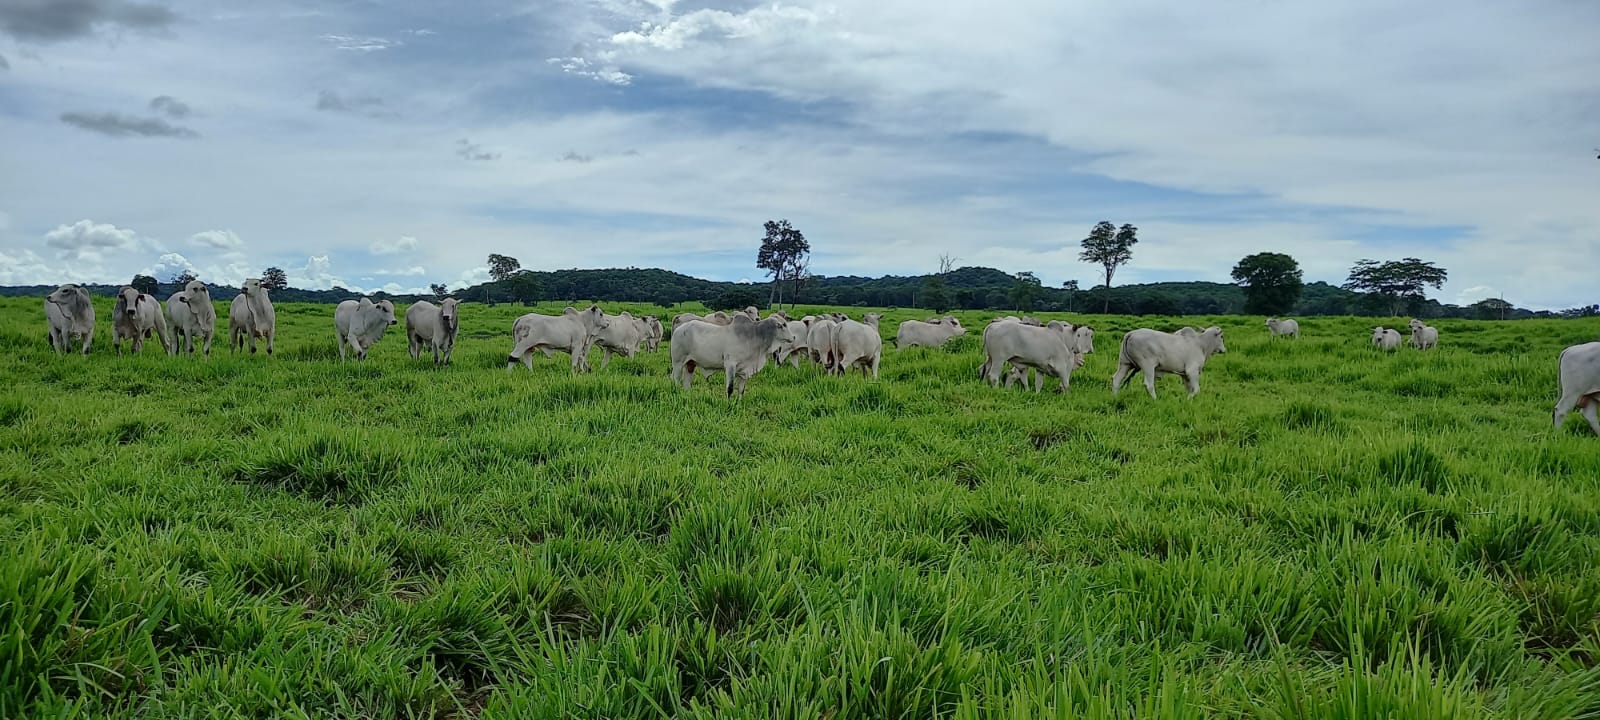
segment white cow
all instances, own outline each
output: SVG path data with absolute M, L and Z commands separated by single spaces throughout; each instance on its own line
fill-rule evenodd
M 759 311 L 757 307 L 752 306 L 748 306 L 741 312 L 754 320 L 760 321 Z
M 966 329 L 962 327 L 958 319 L 952 316 L 947 316 L 924 321 L 912 320 L 904 321 L 899 325 L 895 341 L 897 349 L 915 346 L 939 347 L 954 337 L 966 334 Z
M 1398 348 L 1401 343 L 1401 336 L 1396 330 L 1385 328 L 1380 326 L 1374 328 L 1371 340 L 1372 344 L 1379 349 L 1385 351 L 1392 351 Z
M 721 311 L 717 311 L 703 316 L 692 313 L 681 313 L 673 318 L 672 325 L 674 331 L 687 322 L 702 321 L 725 326 L 731 323 L 731 316 L 726 313 Z
M 531 351 L 540 350 L 549 358 L 557 351 L 570 353 L 572 372 L 583 372 L 589 369 L 586 360 L 588 351 L 595 340 L 610 324 L 603 311 L 595 304 L 582 311 L 569 307 L 564 308 L 562 315 L 554 316 L 531 313 L 519 317 L 513 324 L 514 347 L 509 356 L 507 370 L 511 370 L 520 359 L 531 372 L 533 366 Z
M 825 372 L 831 369 L 835 361 L 833 353 L 833 331 L 840 321 L 837 314 L 828 314 L 816 319 L 808 325 L 806 345 L 813 362 L 821 366 Z
M 882 350 L 882 341 L 879 331 L 880 313 L 866 313 L 862 321 L 847 320 L 834 327 L 832 334 L 832 351 L 835 361 L 833 368 L 834 374 L 843 375 L 853 367 L 860 367 L 864 377 L 870 372 L 873 379 L 878 379 Z
M 1437 345 L 1439 334 L 1437 328 L 1429 326 L 1416 319 L 1412 319 L 1409 324 L 1412 332 L 1410 343 L 1413 347 L 1422 350 L 1432 349 Z
M 655 352 L 659 349 L 659 345 L 664 335 L 664 329 L 659 318 L 653 315 L 649 315 L 644 318 L 647 329 L 645 340 L 646 349 L 650 352 Z
M 346 359 L 346 346 L 354 349 L 357 360 L 365 360 L 369 349 L 381 339 L 388 327 L 397 324 L 393 303 L 387 299 L 374 303 L 370 298 L 364 297 L 359 300 L 345 300 L 337 305 L 334 320 L 341 361 Z
M 413 359 L 419 359 L 424 347 L 431 348 L 435 365 L 448 365 L 459 328 L 458 315 L 459 300 L 445 297 L 438 306 L 428 301 L 419 301 L 411 305 L 405 313 L 406 329 L 410 354 Z
M 255 353 L 257 339 L 265 339 L 267 355 L 273 354 L 275 338 L 275 311 L 266 288 L 262 286 L 259 278 L 250 278 L 245 281 L 240 293 L 232 302 L 229 315 L 230 337 L 230 349 L 235 352 L 242 351 L 247 341 L 251 354 Z
M 593 344 L 603 350 L 602 369 L 608 366 L 612 354 L 619 354 L 630 359 L 634 357 L 645 338 L 646 328 L 644 323 L 625 311 L 615 316 L 607 316 L 607 324 L 595 338 Z
M 809 337 L 810 333 L 809 323 L 815 319 L 811 316 L 806 316 L 803 320 L 787 320 L 787 325 L 793 340 L 780 346 L 774 354 L 774 359 L 780 366 L 787 361 L 791 362 L 794 367 L 799 368 L 801 356 L 810 357 Z
M 1226 352 L 1222 328 L 1214 326 L 1205 330 L 1188 333 L 1166 333 L 1150 329 L 1138 329 L 1130 332 L 1122 339 L 1117 370 L 1112 380 L 1112 389 L 1114 396 L 1133 372 L 1143 372 L 1145 385 L 1152 398 L 1156 398 L 1155 381 L 1157 374 L 1179 374 L 1184 380 L 1191 398 L 1198 394 L 1200 374 L 1210 355 Z
M 1297 320 L 1291 319 L 1287 319 L 1267 318 L 1265 323 L 1272 337 L 1286 336 L 1298 339 L 1300 335 L 1300 329 Z
M 748 379 L 764 367 L 769 356 L 782 344 L 794 341 L 787 322 L 780 317 L 772 317 L 754 322 L 741 313 L 726 326 L 703 322 L 690 322 L 675 332 L 671 346 L 671 378 L 689 390 L 695 370 L 724 370 L 727 396 L 743 395 Z
M 94 332 L 95 312 L 88 292 L 78 284 L 66 284 L 59 287 L 45 298 L 44 308 L 48 326 L 48 333 L 51 345 L 59 353 L 71 352 L 71 346 L 78 338 L 82 339 L 81 354 L 89 354 Z
M 1036 372 L 1034 384 L 1036 393 L 1042 391 L 1045 375 L 1059 378 L 1062 392 L 1068 391 L 1071 372 L 1083 365 L 1083 355 L 1076 347 L 1073 327 L 1067 323 L 1053 321 L 1044 326 L 1031 326 L 1018 321 L 1005 320 L 991 323 L 983 332 L 983 345 L 985 360 L 979 371 L 992 386 L 998 386 L 1002 370 L 1009 364 L 1011 368 L 1006 381 L 1007 389 L 1018 380 L 1027 385 L 1026 370 L 1030 368 Z
M 216 327 L 216 310 L 206 285 L 198 280 L 191 280 L 183 289 L 168 298 L 166 305 L 170 326 L 174 336 L 174 346 L 177 351 L 193 354 L 197 340 L 203 342 L 203 354 L 209 355 Z
M 1074 330 L 1075 348 L 1080 353 L 1085 355 L 1094 353 L 1094 333 L 1093 329 L 1087 326 L 1079 326 Z
M 141 353 L 145 339 L 154 336 L 160 341 L 162 349 L 170 355 L 173 351 L 164 314 L 159 300 L 153 296 L 141 293 L 131 287 L 123 287 L 119 292 L 113 308 L 113 344 L 119 356 L 123 339 L 131 339 L 131 352 Z
M 1568 415 L 1574 408 L 1578 409 L 1596 435 L 1600 435 L 1600 341 L 1567 347 L 1559 356 L 1559 388 L 1560 398 L 1555 407 L 1553 418 L 1555 428 L 1559 429 Z

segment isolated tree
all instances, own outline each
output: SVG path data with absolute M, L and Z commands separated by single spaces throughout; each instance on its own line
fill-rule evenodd
M 274 266 L 265 269 L 262 274 L 261 281 L 261 286 L 270 291 L 276 291 L 286 289 L 288 286 L 287 274 L 281 268 Z
M 1042 291 L 1042 283 L 1033 272 L 1021 272 L 1016 275 L 1016 280 L 1010 291 L 1010 297 L 1017 309 L 1022 312 L 1032 311 L 1035 301 Z
M 1136 226 L 1125 224 L 1118 228 L 1108 221 L 1101 221 L 1094 226 L 1089 235 L 1081 243 L 1083 249 L 1079 256 L 1081 261 L 1101 265 L 1105 272 L 1105 286 L 1109 292 L 1116 269 L 1132 260 L 1132 246 L 1138 242 Z M 1109 293 L 1108 291 L 1103 311 L 1109 312 Z
M 488 257 L 489 274 L 493 281 L 500 282 L 509 278 L 521 268 L 520 262 L 512 257 L 491 253 Z
M 159 283 L 155 277 L 149 275 L 137 274 L 131 279 L 130 286 L 136 291 L 143 294 L 155 295 L 159 293 Z
M 518 270 L 503 282 L 513 302 L 529 305 L 537 301 L 542 288 L 538 279 L 531 271 L 523 270 Z
M 938 276 L 932 276 L 925 281 L 923 287 L 923 303 L 924 307 L 931 309 L 938 313 L 943 313 L 950 309 L 950 296 L 946 288 L 946 284 L 943 278 Z
M 1447 270 L 1416 258 L 1405 258 L 1398 261 L 1381 262 L 1368 259 L 1359 260 L 1352 268 L 1345 284 L 1344 289 L 1371 293 L 1387 300 L 1391 315 L 1400 315 L 1408 303 L 1425 299 L 1425 287 L 1440 289 L 1448 276 Z
M 783 302 L 783 282 L 797 280 L 801 268 L 808 265 L 810 246 L 802 233 L 791 226 L 787 219 L 764 222 L 765 235 L 759 248 L 756 266 L 766 271 L 773 279 L 768 305 L 775 301 L 780 307 Z
M 1262 252 L 1247 256 L 1240 260 L 1232 270 L 1232 279 L 1245 287 L 1246 300 L 1245 309 L 1246 314 L 1273 315 L 1288 313 L 1298 300 L 1303 288 L 1303 275 L 1297 261 L 1289 255 L 1272 252 Z
M 960 260 L 948 253 L 941 253 L 938 258 L 938 274 L 942 276 L 952 272 L 955 268 L 955 264 Z
M 1067 303 L 1067 312 L 1073 312 L 1075 303 L 1076 296 L 1080 289 L 1079 281 L 1075 280 L 1068 280 L 1063 282 L 1062 289 L 1066 293 Z
M 445 298 L 450 294 L 448 286 L 443 283 L 432 283 L 430 286 L 430 290 L 437 299 L 441 300 Z

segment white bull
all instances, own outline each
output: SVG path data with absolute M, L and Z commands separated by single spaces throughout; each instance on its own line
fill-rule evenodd
M 345 300 L 336 307 L 334 320 L 341 361 L 346 360 L 346 347 L 353 349 L 358 360 L 365 360 L 370 348 L 380 340 L 389 326 L 397 324 L 393 303 L 387 299 L 375 303 L 369 298 L 364 297 L 359 300 Z
M 1559 357 L 1559 398 L 1553 414 L 1554 427 L 1559 429 L 1574 408 L 1578 409 L 1596 435 L 1600 435 L 1600 342 L 1591 342 L 1566 348 Z
M 198 280 L 191 280 L 182 290 L 169 297 L 166 306 L 177 352 L 194 353 L 197 339 L 203 344 L 203 354 L 209 355 L 216 327 L 216 310 L 206 285 Z
M 275 310 L 270 300 L 267 288 L 263 287 L 259 278 L 250 278 L 245 281 L 239 295 L 235 298 L 230 307 L 230 347 L 232 351 L 243 351 L 247 340 L 251 354 L 255 353 L 257 340 L 264 339 L 266 343 L 266 353 L 272 356 L 275 342 Z
M 985 360 L 979 371 L 992 386 L 998 386 L 1002 371 L 1009 364 L 1012 369 L 1007 378 L 1006 388 L 1020 379 L 1027 386 L 1026 370 L 1032 368 L 1036 373 L 1034 387 L 1036 393 L 1042 391 L 1046 375 L 1059 378 L 1062 392 L 1068 391 L 1071 372 L 1083 365 L 1083 354 L 1077 350 L 1071 324 L 1053 321 L 1044 326 L 1034 326 L 1011 320 L 1003 320 L 989 324 L 982 335 Z
M 568 306 L 559 317 L 532 313 L 519 317 L 513 324 L 514 347 L 509 356 L 507 370 L 511 370 L 520 359 L 532 371 L 532 351 L 538 350 L 551 358 L 557 350 L 570 353 L 572 372 L 583 372 L 589 369 L 586 360 L 587 354 L 596 337 L 609 326 L 610 322 L 598 306 L 592 305 L 581 312 Z
M 895 343 L 898 350 L 913 346 L 939 347 L 953 338 L 966 334 L 966 329 L 962 327 L 959 320 L 951 315 L 940 318 L 933 318 L 925 321 L 911 320 L 902 322 L 898 327 Z
M 1213 326 L 1203 331 L 1166 333 L 1150 329 L 1137 329 L 1125 335 L 1121 344 L 1117 371 L 1112 379 L 1112 389 L 1114 396 L 1129 376 L 1136 372 L 1143 372 L 1146 389 L 1152 398 L 1156 398 L 1155 381 L 1157 374 L 1178 374 L 1184 379 L 1190 398 L 1198 394 L 1200 374 L 1210 355 L 1226 352 L 1222 328 Z
M 412 304 L 405 313 L 406 329 L 410 356 L 414 359 L 419 359 L 424 346 L 432 350 L 434 364 L 448 366 L 459 329 L 458 307 L 460 302 L 454 298 L 444 298 L 438 306 L 430 302 L 420 301 Z
M 764 367 L 768 357 L 782 344 L 795 341 L 786 322 L 782 317 L 772 317 L 754 322 L 741 312 L 726 326 L 703 322 L 688 322 L 675 332 L 671 346 L 671 378 L 689 390 L 695 370 L 724 370 L 727 396 L 743 395 L 748 379 Z
M 832 333 L 832 352 L 834 359 L 833 373 L 843 375 L 853 367 L 860 367 L 865 378 L 869 371 L 873 380 L 878 378 L 882 352 L 882 341 L 879 331 L 880 313 L 867 313 L 861 321 L 847 320 L 834 327 Z
M 59 287 L 45 298 L 44 308 L 48 326 L 48 334 L 52 347 L 59 353 L 70 352 L 72 343 L 78 339 L 82 340 L 81 353 L 85 356 L 89 354 L 95 328 L 95 313 L 88 292 L 78 284 L 67 284 Z
M 124 339 L 131 340 L 131 352 L 138 353 L 142 351 L 144 340 L 151 337 L 157 338 L 167 355 L 173 351 L 164 314 L 160 302 L 155 297 L 141 293 L 131 287 L 123 287 L 119 292 L 113 310 L 113 344 L 117 354 L 121 355 L 121 344 Z

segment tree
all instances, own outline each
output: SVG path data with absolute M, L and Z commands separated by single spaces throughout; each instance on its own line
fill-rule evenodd
M 959 259 L 947 253 L 941 253 L 938 258 L 938 275 L 945 275 L 951 272 L 955 269 L 955 264 Z
M 489 274 L 492 280 L 500 282 L 509 278 L 521 268 L 520 262 L 512 257 L 491 253 L 488 257 Z
M 272 291 L 284 290 L 288 288 L 288 281 L 285 271 L 278 267 L 274 266 L 265 269 L 262 274 L 261 281 L 261 286 L 265 289 Z
M 1448 276 L 1447 270 L 1416 258 L 1405 258 L 1398 261 L 1380 262 L 1368 259 L 1359 260 L 1352 268 L 1345 284 L 1344 289 L 1371 293 L 1380 297 L 1388 302 L 1391 315 L 1400 315 L 1407 304 L 1425 299 L 1425 287 L 1441 288 Z
M 1303 275 L 1297 261 L 1289 255 L 1271 252 L 1262 252 L 1247 256 L 1240 260 L 1232 270 L 1232 279 L 1245 287 L 1246 301 L 1244 309 L 1247 314 L 1274 315 L 1289 313 L 1298 300 L 1303 288 Z
M 773 279 L 773 283 L 769 304 L 775 299 L 780 307 L 783 301 L 783 282 L 797 280 L 802 267 L 808 266 L 810 246 L 802 233 L 792 227 L 787 219 L 777 221 L 768 221 L 763 225 L 766 233 L 759 249 L 756 267 L 767 271 Z
M 1505 320 L 1508 314 L 1516 309 L 1510 303 L 1500 298 L 1488 298 L 1475 303 L 1471 306 L 1476 312 L 1480 319 L 1489 320 Z
M 450 294 L 448 286 L 443 283 L 432 283 L 430 286 L 430 290 L 437 299 L 442 300 Z
M 538 300 L 541 289 L 541 284 L 538 279 L 531 271 L 519 270 L 503 281 L 510 296 L 511 301 L 520 303 L 526 306 L 532 304 Z
M 760 302 L 758 291 L 748 285 L 737 285 L 724 291 L 714 298 L 705 303 L 707 307 L 713 310 L 734 311 L 742 310 L 747 307 L 754 306 Z
M 1132 245 L 1137 244 L 1137 228 L 1129 223 L 1117 228 L 1108 221 L 1101 221 L 1094 226 L 1089 235 L 1081 243 L 1083 249 L 1079 256 L 1081 261 L 1102 265 L 1105 271 L 1105 286 L 1109 291 L 1116 269 L 1132 260 Z M 1103 311 L 1109 311 L 1109 294 Z
M 133 289 L 142 294 L 155 295 L 159 293 L 159 284 L 155 277 L 149 275 L 137 274 L 131 280 L 130 285 Z
M 1080 288 L 1079 281 L 1075 280 L 1068 280 L 1063 282 L 1062 289 L 1066 295 L 1066 308 L 1068 312 L 1073 312 L 1076 296 Z
M 1035 299 L 1039 296 L 1043 285 L 1033 272 L 1021 272 L 1016 275 L 1016 280 L 1010 291 L 1010 297 L 1017 309 L 1022 312 L 1032 311 Z
M 942 277 L 935 276 L 927 279 L 923 286 L 923 306 L 942 314 L 950 309 L 950 296 L 946 289 L 946 284 Z
M 185 270 L 174 274 L 168 279 L 168 284 L 174 287 L 178 290 L 182 290 L 188 283 L 197 279 L 196 275 L 191 271 Z

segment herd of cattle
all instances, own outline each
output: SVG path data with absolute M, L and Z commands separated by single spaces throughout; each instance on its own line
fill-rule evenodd
M 780 310 L 762 318 L 754 306 L 735 313 L 681 314 L 672 319 L 670 377 L 688 389 L 697 370 L 705 377 L 722 370 L 728 395 L 743 395 L 747 381 L 770 361 L 799 367 L 803 358 L 838 376 L 854 368 L 877 379 L 883 350 L 879 313 L 868 313 L 859 321 L 838 313 L 791 318 Z M 593 304 L 584 310 L 567 307 L 561 315 L 526 314 L 514 320 L 508 371 L 520 361 L 532 370 L 532 353 L 569 353 L 573 372 L 588 371 L 588 354 L 597 346 L 604 354 L 602 369 L 615 353 L 631 359 L 638 351 L 657 351 L 665 333 L 658 317 L 608 314 Z M 1042 392 L 1046 376 L 1056 378 L 1065 392 L 1072 374 L 1094 350 L 1092 328 L 1062 322 L 1010 316 L 993 319 L 983 330 L 980 378 L 998 387 L 1003 373 L 1007 389 L 1018 382 Z M 200 351 L 209 356 L 216 325 L 216 311 L 206 285 L 196 279 L 162 302 L 127 286 L 119 291 L 113 310 L 113 344 L 119 355 L 124 339 L 139 353 L 146 339 L 156 338 L 168 354 Z M 1152 398 L 1158 374 L 1180 375 L 1191 398 L 1199 391 L 1199 375 L 1211 355 L 1227 352 L 1221 327 L 1186 328 L 1170 333 L 1144 328 L 1128 332 L 1122 339 L 1111 391 L 1115 393 L 1137 372 Z M 1600 436 L 1600 341 L 1565 348 L 1560 357 L 1560 397 L 1552 417 L 1557 428 L 1575 408 Z M 89 354 L 96 318 L 87 290 L 69 283 L 47 295 L 44 306 L 52 348 L 64 354 L 80 341 L 82 353 Z M 459 328 L 457 299 L 445 299 L 438 304 L 418 301 L 405 311 L 406 334 L 413 359 L 430 350 L 435 364 L 448 364 Z M 397 320 L 392 301 L 364 299 L 342 301 L 333 312 L 341 361 L 348 347 L 359 361 Z M 273 353 L 276 321 L 273 306 L 259 279 L 248 279 L 229 307 L 229 349 L 256 351 L 258 339 Z M 897 348 L 941 345 L 967 332 L 956 317 L 947 316 L 901 322 L 894 338 Z M 1410 322 L 1410 344 L 1421 351 L 1437 347 L 1439 331 L 1415 319 Z M 1299 338 L 1301 329 L 1295 319 L 1267 318 L 1266 328 L 1273 337 Z M 1393 328 L 1375 327 L 1370 342 L 1382 351 L 1399 349 L 1402 335 Z

